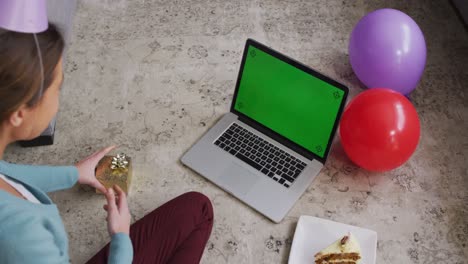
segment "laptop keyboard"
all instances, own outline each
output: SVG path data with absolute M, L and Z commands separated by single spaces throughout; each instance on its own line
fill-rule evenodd
M 298 159 L 240 126 L 234 123 L 213 143 L 227 152 L 235 156 L 274 180 L 280 184 L 288 188 L 305 168 L 306 164 Z

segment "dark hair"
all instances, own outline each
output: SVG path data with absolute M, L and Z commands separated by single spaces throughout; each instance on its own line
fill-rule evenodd
M 12 113 L 18 109 L 21 105 L 26 103 L 28 107 L 32 107 L 40 100 L 42 78 L 39 56 L 33 34 L 8 31 L 0 31 L 0 121 L 4 120 Z M 44 75 L 43 93 L 49 87 L 55 78 L 54 71 L 60 59 L 64 49 L 64 39 L 57 29 L 53 24 L 49 24 L 48 30 L 36 34 L 42 56 Z

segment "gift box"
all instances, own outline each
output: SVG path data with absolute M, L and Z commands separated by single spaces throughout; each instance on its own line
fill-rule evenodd
M 105 156 L 98 164 L 96 170 L 96 177 L 105 187 L 107 190 L 117 184 L 128 196 L 132 177 L 132 165 L 131 158 L 123 154 L 119 154 L 116 156 Z M 96 189 L 96 193 L 101 193 L 100 191 Z

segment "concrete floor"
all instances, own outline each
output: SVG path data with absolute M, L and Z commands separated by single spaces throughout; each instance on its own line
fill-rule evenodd
M 57 125 L 56 142 L 53 146 L 28 149 L 11 146 L 4 157 L 9 161 L 44 164 L 69 164 L 104 146 L 119 143 L 120 149 L 135 159 L 135 179 L 130 199 L 130 205 L 134 219 L 138 219 L 171 198 L 190 190 L 203 192 L 212 199 L 215 209 L 215 225 L 201 263 L 286 263 L 298 218 L 302 214 L 325 218 L 376 230 L 379 238 L 377 263 L 465 263 L 468 256 L 468 140 L 467 135 L 468 33 L 447 1 L 329 1 L 278 1 L 203 0 L 185 1 L 161 1 L 125 0 L 105 1 L 81 0 L 79 6 L 66 66 L 66 79 Z M 180 164 L 179 157 L 229 108 L 244 43 L 248 36 L 261 41 L 348 85 L 353 96 L 361 91 L 361 86 L 353 74 L 348 58 L 347 45 L 350 32 L 359 19 L 368 12 L 383 7 L 398 8 L 413 17 L 425 34 L 428 50 L 426 70 L 418 87 L 411 97 L 420 115 L 422 130 L 420 145 L 411 160 L 399 169 L 381 174 L 369 173 L 354 166 L 345 156 L 339 144 L 335 145 L 326 167 L 320 174 L 281 224 L 274 224 Z M 83 263 L 108 241 L 102 197 L 77 186 L 70 190 L 55 193 L 51 195 L 59 207 L 70 239 L 70 253 L 73 263 Z

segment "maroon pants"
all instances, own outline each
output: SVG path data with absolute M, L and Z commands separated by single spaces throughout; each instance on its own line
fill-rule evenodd
M 133 224 L 130 229 L 130 237 L 133 245 L 134 253 L 134 258 L 133 263 L 180 263 L 187 264 L 200 262 L 205 246 L 210 235 L 213 223 L 213 209 L 211 203 L 207 197 L 202 194 L 195 192 L 188 192 L 164 204 Z M 109 248 L 108 244 L 86 263 L 107 263 Z

